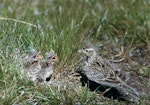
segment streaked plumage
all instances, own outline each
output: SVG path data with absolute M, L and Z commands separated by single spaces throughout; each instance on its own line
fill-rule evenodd
M 86 58 L 84 62 L 85 66 L 84 64 L 84 68 L 87 68 L 92 70 L 101 74 L 101 75 L 100 77 L 104 79 L 107 78 L 111 78 L 116 77 L 115 73 L 114 72 L 114 68 L 112 64 L 111 64 L 107 61 L 101 58 L 101 56 L 98 56 L 96 53 L 95 49 L 93 48 L 85 48 L 87 49 L 83 49 L 79 50 L 80 53 L 84 53 L 86 56 Z
M 129 98 L 129 100 L 133 100 L 138 101 L 139 99 L 139 92 L 135 89 L 126 84 L 120 77 L 117 76 L 119 76 L 121 72 L 118 74 L 115 73 L 116 70 L 115 69 L 114 65 L 112 64 L 108 61 L 104 59 L 100 56 L 98 56 L 95 49 L 93 48 L 85 48 L 78 51 L 80 53 L 84 53 L 86 58 L 82 60 L 84 64 L 81 69 L 89 80 L 93 81 L 101 85 L 112 87 L 117 89 L 120 93 L 125 95 L 126 98 Z

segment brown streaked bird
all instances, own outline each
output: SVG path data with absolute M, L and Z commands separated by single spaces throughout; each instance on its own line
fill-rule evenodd
M 52 51 L 53 52 L 47 53 L 46 52 L 46 57 L 44 62 L 42 62 L 41 67 L 41 69 L 39 73 L 38 74 L 38 81 L 40 82 L 44 81 L 44 82 L 48 80 L 46 79 L 50 79 L 53 73 L 53 67 L 54 63 L 58 61 L 58 59 L 57 54 Z
M 24 69 L 23 69 L 27 76 L 28 77 L 33 81 L 36 81 L 38 72 L 41 70 L 41 66 L 39 60 L 40 59 L 44 58 L 40 55 L 40 52 L 36 51 L 33 52 L 31 52 L 28 56 L 27 61 L 24 66 Z
M 120 78 L 118 77 L 119 75 L 114 72 L 116 71 L 114 65 L 112 64 L 108 61 L 102 58 L 101 56 L 97 55 L 96 50 L 93 48 L 85 48 L 78 51 L 80 53 L 84 53 L 86 58 L 82 60 L 84 64 L 81 69 L 82 69 L 83 72 L 89 80 L 93 81 L 101 85 L 112 87 L 117 89 L 120 93 L 126 95 L 124 96 L 128 96 L 128 99 L 132 101 L 132 100 L 139 101 L 140 97 L 139 99 L 140 93 L 134 88 L 133 88 L 130 86 Z
M 108 61 L 104 60 L 101 56 L 98 56 L 94 48 L 84 48 L 86 49 L 82 49 L 77 52 L 82 53 L 84 53 L 86 56 L 84 63 L 84 67 L 89 69 L 89 68 L 94 71 L 96 72 L 94 73 L 98 72 L 101 78 L 105 80 L 105 78 L 109 78 L 114 77 L 116 76 L 114 72 L 114 68 L 112 64 L 111 65 Z

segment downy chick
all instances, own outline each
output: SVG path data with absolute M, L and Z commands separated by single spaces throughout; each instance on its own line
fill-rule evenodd
M 37 79 L 37 75 L 40 70 L 41 70 L 41 66 L 39 60 L 39 59 L 43 58 L 40 54 L 39 56 L 40 52 L 36 51 L 32 52 L 28 55 L 28 57 L 27 62 L 25 63 L 23 71 L 24 71 L 25 74 L 26 72 L 27 77 L 28 77 L 33 81 L 35 81 Z
M 39 82 L 46 81 L 48 80 L 46 79 L 50 79 L 53 73 L 53 67 L 54 63 L 58 60 L 57 55 L 56 53 L 52 52 L 48 53 L 46 53 L 46 55 L 45 62 L 42 62 L 41 66 L 41 70 L 38 75 L 38 80 Z

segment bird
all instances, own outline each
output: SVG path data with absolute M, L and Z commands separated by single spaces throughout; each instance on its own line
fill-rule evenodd
M 32 51 L 34 52 L 30 52 L 29 55 L 28 55 L 26 60 L 27 60 L 24 65 L 23 70 L 25 74 L 26 72 L 27 77 L 29 77 L 32 81 L 36 81 L 38 72 L 41 70 L 41 66 L 39 60 L 43 58 L 43 56 L 41 56 L 39 51 Z
M 84 48 L 77 51 L 80 53 L 83 53 L 85 56 L 82 61 L 83 63 L 82 67 L 80 68 L 83 73 L 85 74 L 88 79 L 97 83 L 101 85 L 102 85 L 115 88 L 122 94 L 124 94 L 124 97 L 129 99 L 130 100 L 134 100 L 138 102 L 140 98 L 140 93 L 130 86 L 119 77 L 121 72 L 117 74 L 114 72 L 116 71 L 115 66 L 108 61 L 97 54 L 96 50 L 92 47 L 86 47 L 88 48 Z
M 100 56 L 98 56 L 95 49 L 93 48 L 85 48 L 78 50 L 79 53 L 83 53 L 87 56 L 86 57 L 84 60 L 84 68 L 89 68 L 96 72 L 100 72 L 101 76 L 101 79 L 102 77 L 104 81 L 106 79 L 104 78 L 109 78 L 116 77 L 115 72 L 114 67 L 111 63 L 104 59 Z
M 58 61 L 58 59 L 57 55 L 54 51 L 50 51 L 52 52 L 46 53 L 45 61 L 43 63 L 42 61 L 41 68 L 41 69 L 39 73 L 38 74 L 38 81 L 40 82 L 44 82 L 42 81 L 46 82 L 48 78 L 49 79 L 50 79 L 53 73 L 53 66 L 56 61 Z

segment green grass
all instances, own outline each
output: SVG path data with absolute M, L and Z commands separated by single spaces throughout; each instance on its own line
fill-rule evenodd
M 82 105 L 89 104 L 108 104 L 106 101 L 102 102 L 102 99 L 97 99 L 96 94 L 91 92 L 86 88 L 80 87 L 72 93 L 69 90 L 60 92 L 55 87 L 51 87 L 41 86 L 32 82 L 28 80 L 22 75 L 20 75 L 20 70 L 22 69 L 22 65 L 20 61 L 16 60 L 18 56 L 16 54 L 17 50 L 21 51 L 20 54 L 25 54 L 29 48 L 34 48 L 41 51 L 42 54 L 52 49 L 58 54 L 59 58 L 59 64 L 56 66 L 61 68 L 64 65 L 74 66 L 74 64 L 80 58 L 76 51 L 90 41 L 92 44 L 101 43 L 105 45 L 111 45 L 111 43 L 122 43 L 130 49 L 144 43 L 147 50 L 150 50 L 150 0 L 129 0 L 125 1 L 91 0 L 36 0 L 4 0 L 0 2 L 0 92 L 0 105 L 7 105 L 15 103 L 32 104 L 35 98 L 38 102 L 38 103 L 43 105 L 54 104 L 59 104 L 63 102 L 68 105 L 77 102 L 81 102 Z M 147 74 L 150 68 L 145 68 L 141 66 L 137 66 L 137 70 L 142 70 L 142 74 Z M 121 102 L 116 102 L 116 104 L 121 104 Z M 109 53 L 109 50 L 105 51 Z M 20 22 L 24 21 L 25 23 Z

